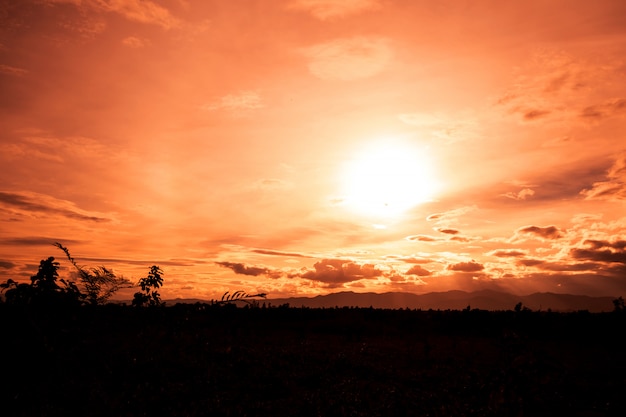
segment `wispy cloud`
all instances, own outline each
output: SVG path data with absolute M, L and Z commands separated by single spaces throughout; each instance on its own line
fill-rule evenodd
M 250 252 L 266 255 L 276 256 L 291 257 L 307 257 L 307 256 L 300 253 L 271 250 L 263 249 L 254 249 Z
M 212 111 L 221 110 L 225 110 L 235 112 L 255 110 L 265 107 L 265 106 L 258 91 L 253 91 L 241 91 L 237 93 L 229 94 L 221 97 L 203 106 L 203 109 Z
M 295 10 L 301 10 L 309 13 L 320 20 L 329 20 L 367 11 L 371 11 L 381 8 L 380 0 L 343 0 L 339 1 L 335 0 L 294 0 L 289 4 L 288 8 Z
M 603 103 L 592 105 L 584 108 L 580 113 L 581 118 L 591 121 L 596 121 L 618 115 L 626 114 L 626 99 L 622 98 L 617 98 L 615 99 L 608 100 Z
M 526 200 L 526 199 L 535 195 L 535 191 L 529 188 L 525 188 L 517 192 L 508 192 L 504 194 L 501 196 L 506 197 L 515 200 Z
M 117 13 L 130 20 L 148 24 L 154 24 L 162 27 L 168 29 L 180 26 L 181 21 L 172 15 L 168 9 L 149 0 L 91 0 L 95 6 L 105 11 Z M 88 0 L 84 3 L 90 3 Z
M 511 257 L 522 257 L 527 255 L 527 252 L 525 250 L 511 249 L 506 250 L 504 249 L 498 249 L 500 250 L 495 250 L 488 253 L 486 254 L 492 256 L 508 258 Z
M 399 120 L 408 125 L 413 126 L 448 145 L 454 144 L 458 142 L 475 139 L 480 136 L 480 125 L 477 119 L 466 114 L 437 114 L 429 113 L 416 112 L 412 113 L 401 113 L 396 116 Z
M 340 39 L 312 46 L 304 50 L 304 54 L 309 58 L 308 69 L 316 77 L 327 80 L 354 80 L 372 77 L 383 71 L 392 60 L 392 50 L 387 39 L 378 37 L 355 37 Z
M 598 65 L 562 52 L 544 49 L 536 52 L 526 65 L 518 67 L 516 77 L 512 87 L 497 99 L 497 104 L 506 109 L 509 113 L 517 115 L 523 122 L 535 122 L 562 119 L 580 119 L 588 121 L 597 120 L 625 110 L 626 102 L 620 98 L 597 104 L 590 104 L 581 108 L 581 104 L 597 101 L 593 93 L 603 86 L 609 85 L 618 72 L 616 66 Z
M 612 200 L 626 200 L 626 152 L 616 159 L 606 175 L 607 180 L 594 183 L 592 188 L 581 191 L 581 195 L 585 196 L 586 199 L 591 200 L 597 199 Z
M 77 207 L 71 201 L 57 199 L 48 195 L 30 192 L 0 192 L 0 206 L 17 210 L 25 214 L 40 214 L 56 216 L 61 216 L 75 220 L 97 222 L 106 222 L 111 221 L 111 219 L 82 210 Z
M 0 239 L 0 245 L 19 246 L 52 246 L 56 242 L 63 242 L 63 244 L 79 244 L 84 243 L 84 241 L 71 239 L 60 238 L 56 237 L 56 238 L 44 236 L 25 236 L 21 237 L 16 237 L 10 238 Z
M 429 235 L 420 234 L 418 235 L 412 235 L 405 237 L 406 240 L 414 242 L 441 242 L 446 240 L 444 238 L 431 236 Z
M 146 46 L 149 42 L 149 41 L 134 36 L 131 36 L 127 37 L 122 40 L 122 44 L 128 47 L 137 49 L 138 48 L 142 48 Z
M 0 73 L 1 73 L 14 76 L 22 76 L 28 74 L 28 70 L 21 68 L 13 66 L 2 64 L 0 64 Z

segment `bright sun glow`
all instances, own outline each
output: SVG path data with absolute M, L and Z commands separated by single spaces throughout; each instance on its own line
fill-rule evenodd
M 346 165 L 342 175 L 344 200 L 351 210 L 367 215 L 387 217 L 397 217 L 409 209 L 417 205 L 431 200 L 438 187 L 437 182 L 434 178 L 430 160 L 425 149 L 420 149 L 410 144 L 393 140 L 387 140 L 373 144 L 356 153 Z

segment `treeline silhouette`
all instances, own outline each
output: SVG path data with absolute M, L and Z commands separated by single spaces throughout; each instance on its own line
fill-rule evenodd
M 626 356 L 624 352 L 626 316 L 623 301 L 616 300 L 615 311 L 609 313 L 532 311 L 519 304 L 506 311 L 465 310 L 389 310 L 369 308 L 292 308 L 285 304 L 272 306 L 261 298 L 266 294 L 228 293 L 216 302 L 163 306 L 157 291 L 163 283 L 163 272 L 154 265 L 139 283 L 134 305 L 105 302 L 110 286 L 93 286 L 89 293 L 80 277 L 75 283 L 58 278 L 58 264 L 52 257 L 42 261 L 30 284 L 7 284 L 6 301 L 0 304 L 2 375 L 4 389 L 0 390 L 3 416 L 127 415 L 210 416 L 471 416 L 626 415 Z M 103 269 L 84 269 L 91 277 L 105 274 Z
M 53 245 L 63 251 L 69 261 L 76 271 L 78 281 L 63 278 L 59 279 L 58 271 L 61 265 L 52 256 L 40 261 L 38 272 L 30 278 L 30 284 L 18 282 L 10 279 L 0 284 L 0 288 L 4 296 L 3 301 L 8 304 L 17 305 L 29 305 L 41 307 L 68 307 L 84 305 L 105 305 L 117 291 L 123 288 L 129 288 L 133 286 L 128 279 L 116 276 L 113 271 L 103 266 L 90 268 L 78 265 L 66 247 L 57 242 Z M 147 276 L 140 279 L 137 285 L 142 289 L 135 293 L 132 302 L 133 306 L 160 306 L 164 305 L 157 290 L 163 285 L 162 271 L 158 266 L 152 265 Z

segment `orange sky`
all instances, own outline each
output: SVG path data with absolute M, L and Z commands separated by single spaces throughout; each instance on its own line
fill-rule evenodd
M 223 1 L 213 0 L 0 0 L 0 279 L 28 280 L 43 257 L 64 255 L 50 243 L 61 241 L 84 266 L 103 265 L 135 281 L 155 263 L 165 271 L 163 297 L 213 298 L 229 290 L 264 291 L 271 297 L 320 294 L 344 290 L 386 292 L 498 289 L 524 294 L 541 291 L 613 296 L 626 295 L 626 5 L 624 1 L 533 0 L 529 1 L 307 0 Z

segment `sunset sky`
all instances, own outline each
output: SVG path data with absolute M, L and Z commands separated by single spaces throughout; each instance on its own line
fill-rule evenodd
M 215 298 L 228 290 L 263 291 L 271 297 L 308 296 L 340 291 L 407 292 L 496 289 L 521 294 L 541 292 L 626 296 L 626 2 L 622 0 L 431 1 L 421 0 L 0 0 L 0 279 L 30 280 L 40 260 L 55 255 L 68 271 L 68 263 L 52 242 L 62 242 L 82 266 L 105 266 L 136 282 L 155 263 L 165 271 L 162 297 Z

